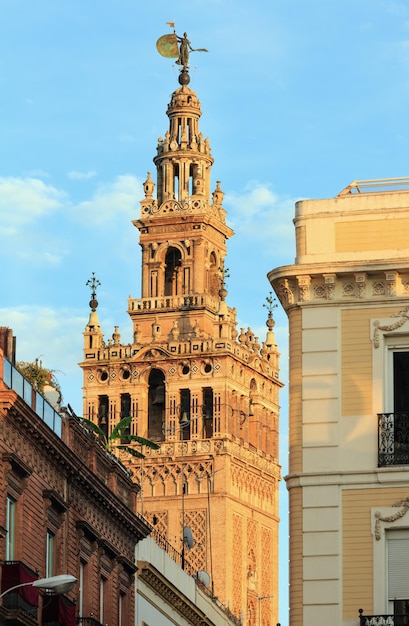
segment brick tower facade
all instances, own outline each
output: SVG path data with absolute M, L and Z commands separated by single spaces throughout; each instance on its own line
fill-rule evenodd
M 148 172 L 139 218 L 132 222 L 139 229 L 142 252 L 142 298 L 128 300 L 128 311 L 132 324 L 132 343 L 122 343 L 118 327 L 106 343 L 98 320 L 94 281 L 90 318 L 84 334 L 84 416 L 98 423 L 110 433 L 121 418 L 132 415 L 131 433 L 160 443 L 160 450 L 142 449 L 146 459 L 141 461 L 124 453 L 122 457 L 142 486 L 142 512 L 181 555 L 186 571 L 199 574 L 214 594 L 247 624 L 274 624 L 278 615 L 278 487 L 281 472 L 278 461 L 279 355 L 273 332 L 274 321 L 270 310 L 267 322 L 266 340 L 260 344 L 250 329 L 237 331 L 236 310 L 226 304 L 225 270 L 226 242 L 234 234 L 226 223 L 226 213 L 222 206 L 223 194 L 219 181 L 211 194 L 210 172 L 213 162 L 209 142 L 199 130 L 200 104 L 184 67 L 167 110 L 170 125 L 163 138 L 159 138 L 156 157 L 156 185 Z

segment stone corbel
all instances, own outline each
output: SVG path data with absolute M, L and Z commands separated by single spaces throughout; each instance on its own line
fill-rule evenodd
M 282 279 L 279 283 L 279 289 L 278 294 L 281 302 L 285 305 L 290 305 L 294 303 L 294 296 L 292 291 L 289 285 L 288 279 Z
M 355 273 L 356 295 L 359 299 L 365 297 L 366 286 L 367 282 L 367 275 L 365 272 Z
M 401 291 L 402 282 L 398 271 L 386 271 L 385 274 L 387 292 L 387 296 L 390 297 L 398 295 Z
M 325 274 L 323 275 L 324 279 L 326 298 L 328 300 L 333 299 L 335 294 L 336 275 L 337 274 L 334 273 L 330 274 Z
M 299 301 L 304 302 L 310 300 L 310 292 L 311 276 L 307 275 L 297 276 L 298 287 L 299 291 Z

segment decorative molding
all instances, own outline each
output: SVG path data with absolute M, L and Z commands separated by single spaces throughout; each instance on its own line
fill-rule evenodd
M 382 516 L 382 515 L 379 511 L 375 512 L 375 538 L 378 542 L 381 538 L 381 522 L 389 523 L 393 523 L 397 520 L 401 518 L 406 514 L 409 509 L 409 498 L 399 501 L 392 505 L 394 507 L 400 507 L 400 510 L 395 513 L 391 515 Z
M 385 333 L 394 331 L 403 326 L 409 319 L 409 306 L 399 311 L 391 316 L 393 318 L 400 318 L 395 322 L 381 325 L 379 320 L 374 320 L 373 324 L 374 328 L 373 340 L 374 344 L 374 348 L 378 348 L 380 344 L 379 331 L 381 331 Z

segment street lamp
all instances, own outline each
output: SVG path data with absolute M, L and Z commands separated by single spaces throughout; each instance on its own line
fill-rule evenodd
M 78 580 L 74 576 L 66 574 L 54 576 L 40 579 L 30 582 L 21 583 L 6 590 L 0 594 L 0 598 L 17 589 L 22 587 L 31 586 L 36 588 L 50 591 L 54 594 L 61 594 L 69 592 Z

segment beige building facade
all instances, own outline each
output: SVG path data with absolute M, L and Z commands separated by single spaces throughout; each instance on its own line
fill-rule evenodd
M 333 199 L 298 201 L 295 215 L 296 257 L 295 264 L 270 271 L 269 279 L 289 318 L 290 358 L 289 473 L 286 480 L 289 493 L 290 525 L 290 626 L 339 624 L 346 625 L 369 624 L 402 624 L 398 615 L 408 614 L 409 596 L 409 473 L 409 179 L 355 182 Z M 382 622 L 381 615 L 395 616 Z
M 220 181 L 212 190 L 210 174 L 213 163 L 209 141 L 199 130 L 200 102 L 191 87 L 185 66 L 167 109 L 169 124 L 164 136 L 159 138 L 155 157 L 156 183 L 148 172 L 139 216 L 133 222 L 139 233 L 142 256 L 142 297 L 128 297 L 128 311 L 132 327 L 132 341 L 123 343 L 118 327 L 106 342 L 98 319 L 96 295 L 98 281 L 94 276 L 90 282 L 92 293 L 90 318 L 84 333 L 84 358 L 81 364 L 84 374 L 84 416 L 98 423 L 109 434 L 122 417 L 133 416 L 130 433 L 159 443 L 157 452 L 143 446 L 144 461 L 122 453 L 122 462 L 131 468 L 141 487 L 141 512 L 181 555 L 183 568 L 193 575 L 199 574 L 219 601 L 246 624 L 276 624 L 278 616 L 278 488 L 280 473 L 278 454 L 279 400 L 279 354 L 273 331 L 272 309 L 268 316 L 265 340 L 260 342 L 250 328 L 237 330 L 237 311 L 226 304 L 226 245 L 233 232 L 227 224 Z

